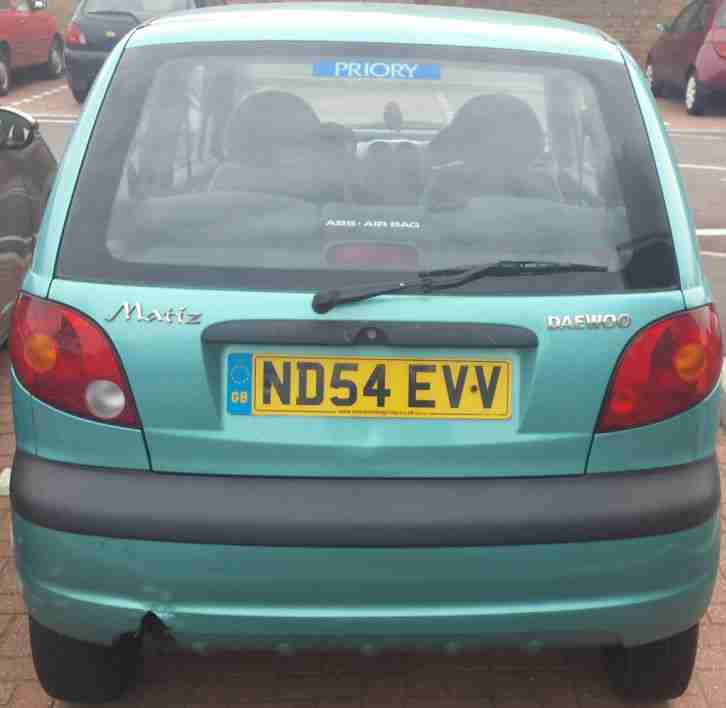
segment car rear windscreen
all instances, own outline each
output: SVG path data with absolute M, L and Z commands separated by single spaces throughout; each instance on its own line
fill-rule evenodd
M 456 292 L 602 292 L 675 288 L 677 277 L 673 247 L 653 157 L 624 64 L 534 52 L 399 45 L 276 43 L 169 44 L 129 49 L 123 55 L 99 113 L 74 194 L 57 264 L 57 276 L 72 280 L 272 290 L 308 290 L 403 277 L 414 272 L 511 258 L 604 265 L 604 271 L 481 280 Z

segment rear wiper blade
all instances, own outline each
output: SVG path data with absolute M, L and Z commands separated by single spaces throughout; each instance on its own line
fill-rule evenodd
M 408 292 L 430 293 L 436 291 L 456 288 L 476 280 L 487 277 L 511 277 L 572 272 L 606 272 L 608 267 L 568 262 L 529 260 L 501 260 L 472 266 L 462 266 L 417 272 L 414 280 L 384 282 L 365 285 L 358 285 L 321 291 L 315 294 L 312 300 L 312 309 L 319 314 L 325 314 L 339 305 L 362 301 L 381 295 Z

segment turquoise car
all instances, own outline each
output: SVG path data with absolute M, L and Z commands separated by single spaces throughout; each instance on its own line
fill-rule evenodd
M 470 651 L 486 645 L 538 648 L 602 646 L 611 678 L 623 695 L 639 699 L 669 699 L 685 691 L 693 668 L 699 624 L 710 600 L 718 568 L 720 491 L 715 451 L 722 335 L 676 165 L 647 84 L 634 60 L 614 40 L 591 28 L 525 15 L 434 7 L 314 3 L 215 8 L 168 16 L 134 29 L 113 51 L 94 84 L 69 145 L 44 216 L 32 265 L 14 309 L 10 345 L 17 446 L 11 489 L 15 551 L 37 673 L 46 691 L 59 699 L 92 702 L 116 698 L 131 684 L 148 634 L 203 652 L 229 648 Z

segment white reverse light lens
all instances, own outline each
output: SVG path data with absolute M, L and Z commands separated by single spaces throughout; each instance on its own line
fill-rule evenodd
M 108 420 L 115 418 L 125 409 L 126 402 L 124 393 L 116 383 L 106 380 L 94 380 L 86 387 L 85 397 L 86 403 L 90 412 L 99 419 Z

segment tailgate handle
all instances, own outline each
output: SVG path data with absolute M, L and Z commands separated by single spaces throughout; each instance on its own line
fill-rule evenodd
M 235 320 L 212 324 L 205 328 L 202 334 L 203 341 L 210 343 L 352 346 L 366 345 L 411 347 L 532 349 L 538 347 L 538 339 L 535 332 L 525 327 L 512 325 L 477 323 L 369 321 L 273 320 Z

